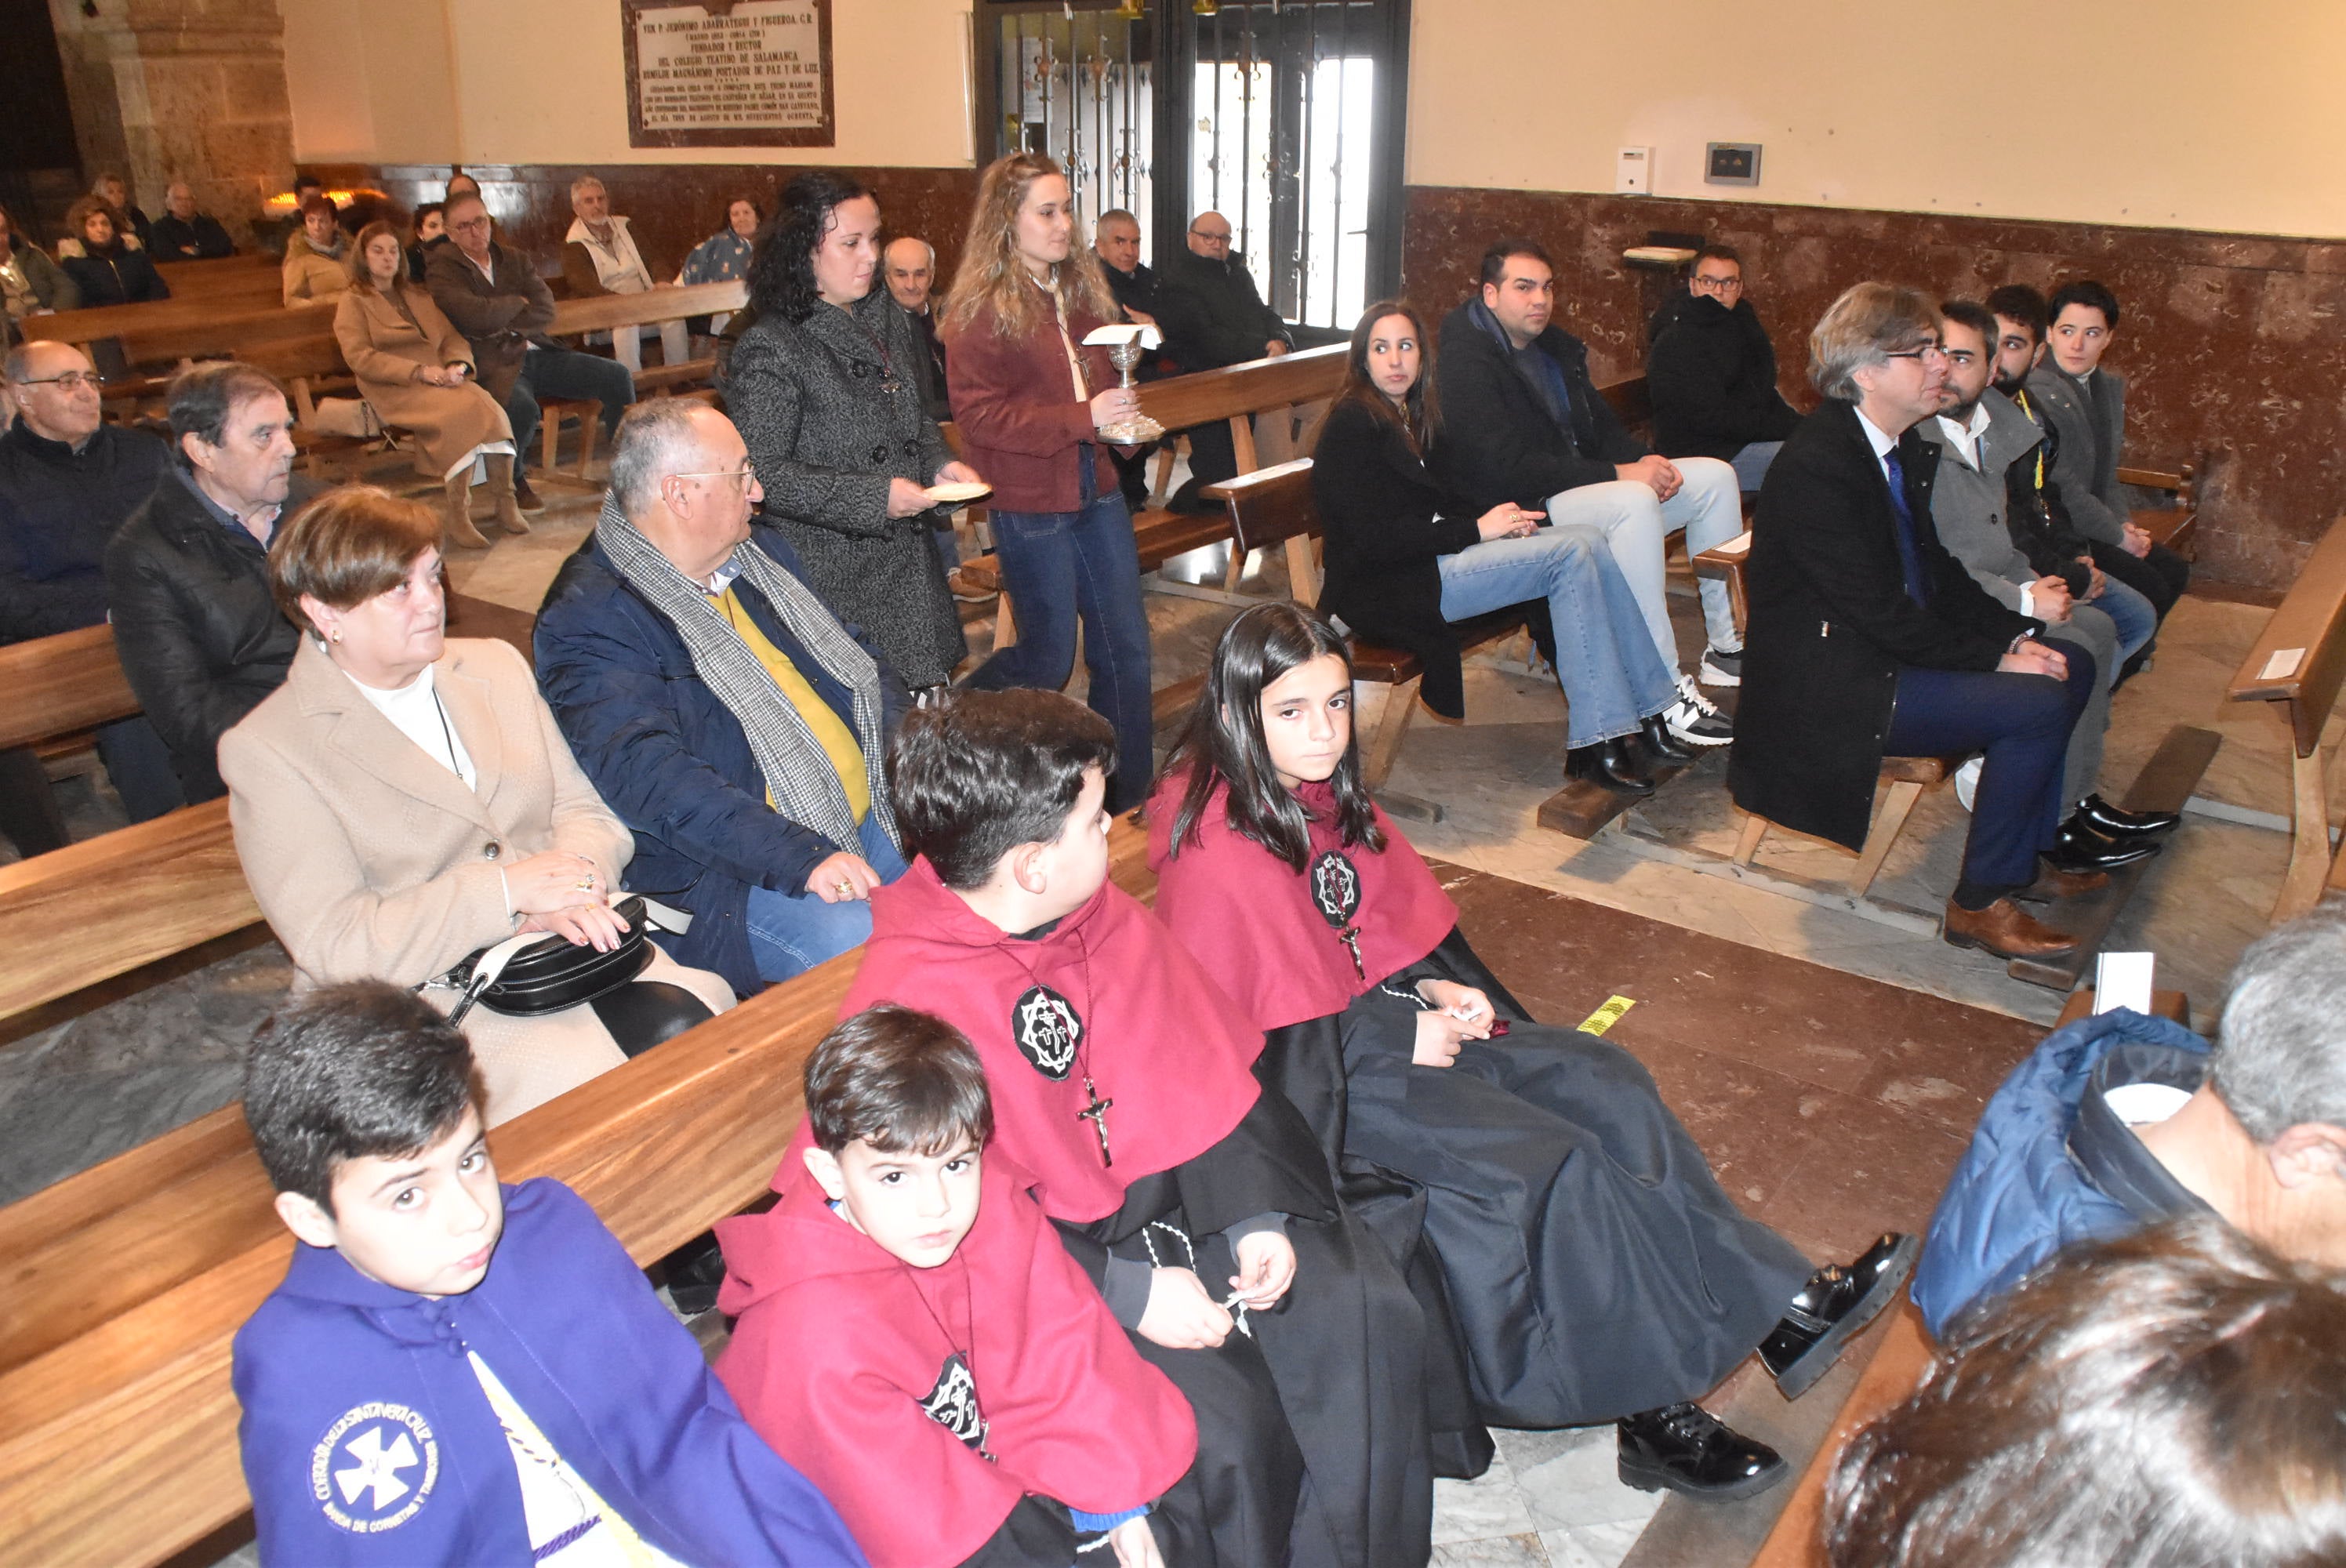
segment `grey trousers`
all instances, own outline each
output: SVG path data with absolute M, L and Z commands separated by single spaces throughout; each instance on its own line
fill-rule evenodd
M 2096 790 L 2109 718 L 2110 685 L 2121 664 L 2116 627 L 2109 616 L 2091 605 L 2074 605 L 2069 622 L 2048 626 L 2046 640 L 2055 643 L 2067 643 L 2085 648 L 2095 659 L 2099 677 L 2074 728 L 2065 759 L 2064 789 L 2065 813 Z

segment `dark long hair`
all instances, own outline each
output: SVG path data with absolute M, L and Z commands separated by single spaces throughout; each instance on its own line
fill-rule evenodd
M 821 301 L 811 267 L 811 255 L 833 223 L 836 207 L 872 194 L 867 188 L 839 171 L 818 168 L 801 173 L 782 187 L 775 217 L 758 244 L 750 274 L 750 299 L 760 316 L 772 316 L 799 324 L 808 320 Z
M 1341 633 L 1315 609 L 1279 601 L 1250 607 L 1228 626 L 1217 644 L 1205 686 L 1165 767 L 1168 776 L 1187 768 L 1190 774 L 1171 828 L 1170 852 L 1175 854 L 1194 830 L 1218 782 L 1229 783 L 1228 819 L 1230 827 L 1302 873 L 1310 855 L 1308 820 L 1300 801 L 1279 783 L 1262 731 L 1261 702 L 1264 690 L 1293 669 L 1331 654 L 1352 672 L 1348 650 Z M 1344 845 L 1382 852 L 1387 844 L 1361 776 L 1357 731 L 1330 780 L 1334 792 L 1337 829 Z
M 1413 450 L 1424 455 L 1439 426 L 1438 404 L 1429 393 L 1434 365 L 1434 345 L 1417 310 L 1406 300 L 1389 299 L 1370 305 L 1352 331 L 1346 361 L 1345 377 L 1334 402 L 1356 403 L 1376 416 L 1401 428 Z M 1368 367 L 1369 347 L 1377 321 L 1395 314 L 1408 321 L 1421 352 L 1420 373 L 1404 399 L 1405 412 L 1396 409 L 1391 399 L 1375 384 Z

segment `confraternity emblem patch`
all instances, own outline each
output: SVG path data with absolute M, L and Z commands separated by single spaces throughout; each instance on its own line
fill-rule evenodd
M 917 1402 L 923 1411 L 959 1441 L 984 1456 L 986 1430 L 971 1372 L 960 1352 L 950 1353 L 942 1368 L 936 1383 L 930 1395 Z
M 437 1479 L 439 1457 L 432 1430 L 420 1415 L 404 1405 L 379 1401 L 362 1404 L 341 1416 L 314 1448 L 310 1478 L 313 1496 L 331 1522 L 352 1533 L 372 1534 L 393 1530 L 414 1517 L 429 1498 Z
M 1361 884 L 1356 868 L 1343 853 L 1331 849 L 1316 857 L 1310 867 L 1310 886 L 1315 907 L 1331 927 L 1340 929 L 1345 926 L 1361 907 Z
M 1037 984 L 1023 993 L 1013 1006 L 1012 1036 L 1024 1055 L 1036 1070 L 1054 1081 L 1065 1081 L 1074 1064 L 1084 1025 L 1071 1003 L 1050 988 Z

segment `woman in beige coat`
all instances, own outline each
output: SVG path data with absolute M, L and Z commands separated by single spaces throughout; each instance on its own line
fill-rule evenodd
M 286 684 L 221 738 L 219 754 L 240 858 L 258 903 L 295 964 L 301 986 L 372 976 L 414 987 L 445 1013 L 458 997 L 452 984 L 434 983 L 477 949 L 536 930 L 608 951 L 626 932 L 611 903 L 634 843 L 575 763 L 520 654 L 501 641 L 444 639 L 438 528 L 428 507 L 356 485 L 323 497 L 280 529 L 270 553 L 272 591 L 305 633 Z M 529 1019 L 475 1006 L 462 1023 L 483 1070 L 487 1120 L 505 1121 L 621 1063 L 626 1054 L 590 1003 Z M 734 998 L 718 975 L 680 966 L 658 952 L 636 983 L 667 982 L 643 999 L 668 1005 L 663 1028 L 626 1044 L 641 1048 L 692 1016 L 729 1007 Z
M 422 446 L 426 463 L 444 478 L 447 544 L 476 548 L 488 545 L 469 516 L 469 497 L 475 458 L 484 459 L 497 524 L 513 535 L 529 532 L 515 503 L 513 436 L 505 410 L 476 382 L 471 348 L 424 289 L 410 281 L 400 235 L 390 224 L 379 220 L 366 225 L 358 235 L 351 260 L 351 287 L 338 300 L 333 328 L 345 361 L 356 379 L 362 394 L 385 425 L 410 432 Z
M 349 286 L 348 249 L 338 226 L 339 215 L 333 204 L 322 196 L 314 195 L 301 207 L 301 227 L 289 237 L 281 269 L 282 302 L 290 308 L 324 302 Z

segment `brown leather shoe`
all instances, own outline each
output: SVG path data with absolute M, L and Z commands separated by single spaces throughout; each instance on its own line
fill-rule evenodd
M 2042 956 L 2073 951 L 2078 939 L 2048 927 L 2021 910 L 2011 897 L 2004 897 L 1980 911 L 1965 911 L 1950 898 L 1943 915 L 1943 938 L 1952 945 L 1985 951 L 2004 959 Z
M 2102 871 L 2071 870 L 2059 867 L 2048 858 L 2040 860 L 2040 871 L 2035 882 L 2013 896 L 2040 901 L 2079 895 L 2107 886 L 2108 873 Z

